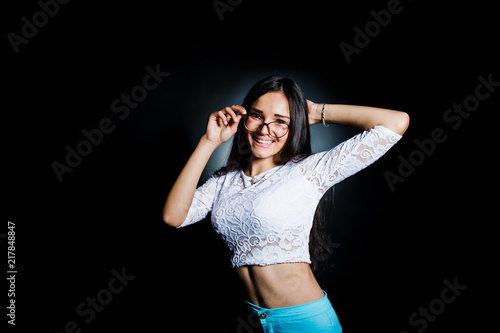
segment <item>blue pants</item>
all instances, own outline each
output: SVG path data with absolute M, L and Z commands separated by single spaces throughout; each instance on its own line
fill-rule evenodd
M 255 305 L 247 301 L 252 311 L 256 313 L 262 324 L 263 329 L 265 333 L 307 333 L 311 332 L 318 333 L 341 333 L 342 329 L 339 322 L 336 314 L 327 296 L 325 291 L 325 295 L 322 299 L 312 302 L 296 306 L 271 309 L 263 308 Z

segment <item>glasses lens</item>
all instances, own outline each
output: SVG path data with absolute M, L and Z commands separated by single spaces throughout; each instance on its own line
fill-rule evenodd
M 269 128 L 271 132 L 271 135 L 277 138 L 279 138 L 285 135 L 287 135 L 286 134 L 288 130 L 288 125 L 284 123 L 276 122 L 274 122 L 269 124 Z
M 275 121 L 270 123 L 267 125 L 269 133 L 272 137 L 278 138 L 283 137 L 287 133 L 289 128 L 287 124 L 283 122 L 279 121 Z M 245 118 L 245 122 L 244 124 L 246 129 L 251 132 L 255 132 L 260 131 L 264 124 L 263 119 L 250 115 Z
M 259 118 L 256 117 L 252 115 L 250 115 L 245 117 L 245 126 L 248 131 L 253 132 L 258 131 L 261 126 L 263 125 L 263 121 Z

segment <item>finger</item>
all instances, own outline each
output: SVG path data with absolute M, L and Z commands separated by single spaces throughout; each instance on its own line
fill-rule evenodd
M 237 115 L 233 110 L 232 107 L 226 107 L 225 109 L 230 116 L 236 124 L 239 121 Z
M 216 112 L 215 118 L 216 116 L 216 122 L 219 127 L 222 127 L 223 125 L 223 119 L 220 117 L 219 112 Z
M 239 105 L 232 105 L 231 108 L 236 114 L 241 114 L 245 115 L 247 113 L 244 107 Z
M 219 119 L 218 112 L 216 111 L 214 112 L 212 112 L 209 116 L 208 120 L 210 121 L 208 122 L 214 122 L 218 124 L 219 123 Z
M 220 118 L 224 124 L 224 125 L 228 125 L 227 117 L 223 110 L 222 110 L 218 111 L 219 120 Z

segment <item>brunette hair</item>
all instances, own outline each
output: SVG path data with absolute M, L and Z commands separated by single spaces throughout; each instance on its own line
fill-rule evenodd
M 282 92 L 286 97 L 288 101 L 290 113 L 290 126 L 287 140 L 281 152 L 279 164 L 282 165 L 293 160 L 294 162 L 302 160 L 311 154 L 310 132 L 308 120 L 308 109 L 307 100 L 302 90 L 294 80 L 277 76 L 270 76 L 261 80 L 254 84 L 247 94 L 242 105 L 246 110 L 250 109 L 258 98 L 267 93 L 272 92 Z M 325 218 L 321 208 L 323 203 L 321 201 L 316 210 L 310 236 L 309 247 L 311 258 L 313 271 L 317 271 L 319 264 L 323 264 L 332 253 L 332 249 L 329 248 L 324 225 Z M 220 176 L 232 171 L 246 169 L 252 155 L 251 151 L 245 139 L 245 132 L 243 121 L 241 121 L 236 132 L 226 166 L 217 171 L 215 174 Z M 331 193 L 328 196 L 330 199 L 332 191 L 327 191 Z

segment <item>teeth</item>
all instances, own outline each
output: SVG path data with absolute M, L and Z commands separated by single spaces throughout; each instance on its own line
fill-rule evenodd
M 272 143 L 274 141 L 270 141 L 260 140 L 258 138 L 254 138 L 257 142 L 261 144 L 268 145 Z

